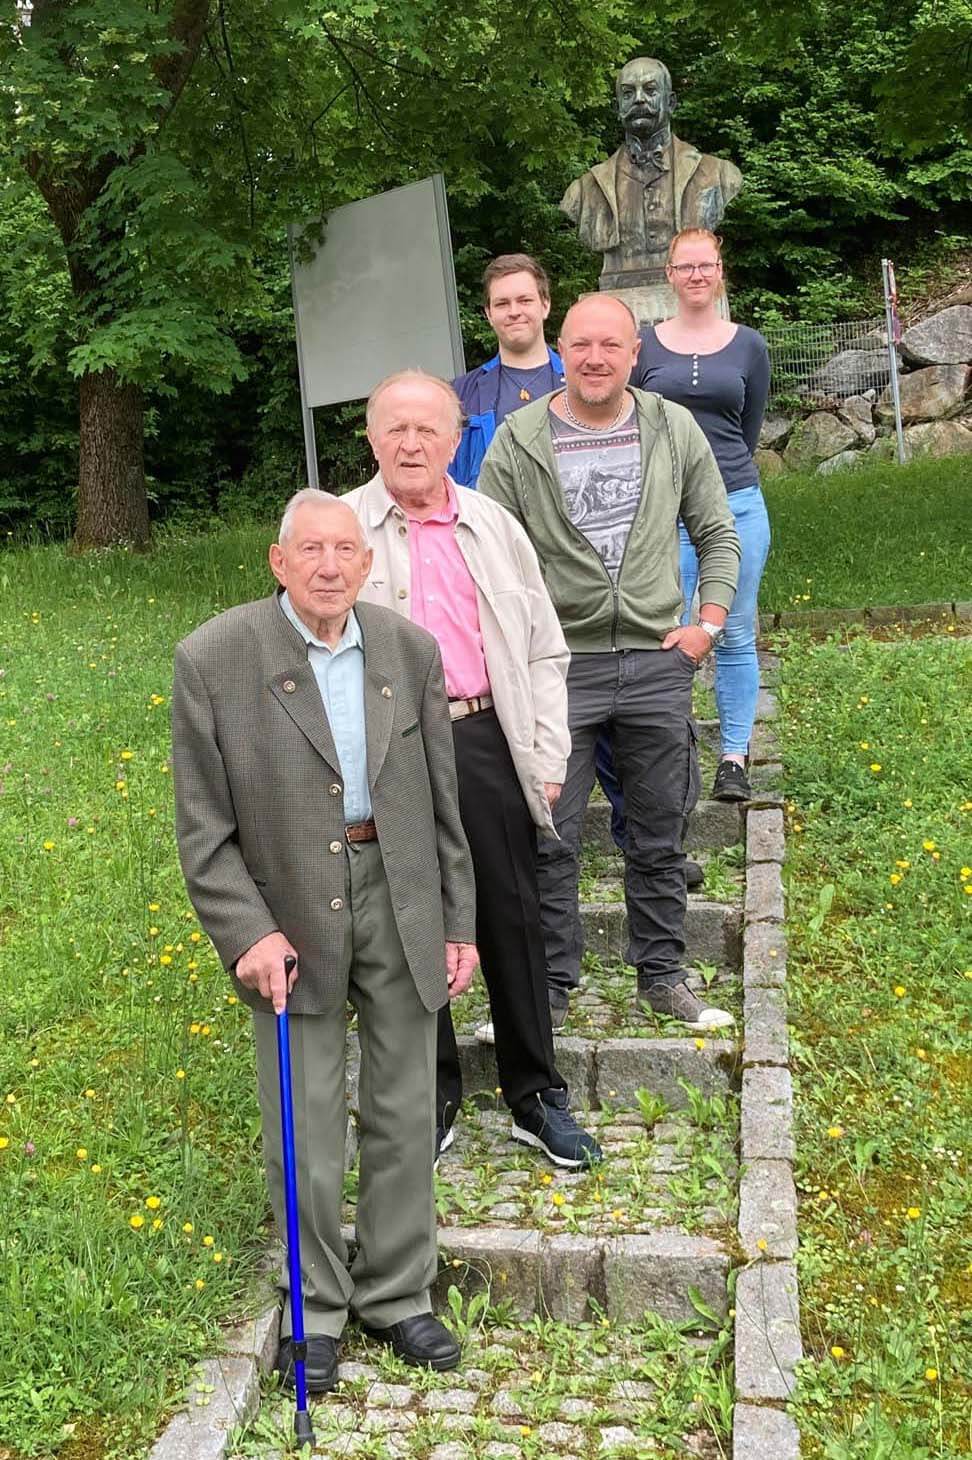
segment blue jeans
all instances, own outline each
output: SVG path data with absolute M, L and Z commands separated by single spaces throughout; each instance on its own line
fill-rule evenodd
M 746 755 L 755 717 L 759 683 L 756 643 L 758 589 L 770 546 L 770 527 L 764 499 L 758 484 L 727 494 L 741 546 L 740 573 L 733 604 L 725 625 L 725 636 L 715 650 L 715 688 L 722 754 Z M 603 734 L 598 741 L 596 756 L 597 777 L 612 806 L 612 836 L 623 851 L 625 830 L 623 791 L 614 767 L 609 738 Z M 683 597 L 683 625 L 691 622 L 691 607 L 698 581 L 698 560 L 684 525 L 679 522 L 680 566 Z
M 719 721 L 722 754 L 746 755 L 754 722 L 759 685 L 759 673 L 756 649 L 758 591 L 770 544 L 770 527 L 764 499 L 759 484 L 728 493 L 728 499 L 741 545 L 740 572 L 733 604 L 726 621 L 724 637 L 715 650 L 715 695 Z M 684 609 L 682 624 L 691 622 L 691 606 L 698 582 L 698 559 L 684 526 L 679 523 L 680 564 Z

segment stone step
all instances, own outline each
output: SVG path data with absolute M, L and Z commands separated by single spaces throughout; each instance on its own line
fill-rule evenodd
M 572 1324 L 587 1322 L 601 1312 L 614 1323 L 638 1323 L 649 1312 L 676 1323 L 689 1322 L 698 1315 L 691 1296 L 694 1290 L 720 1318 L 727 1313 L 728 1252 L 723 1244 L 710 1236 L 689 1234 L 674 1228 L 660 1228 L 652 1232 L 604 1238 L 508 1227 L 455 1227 L 440 1229 L 439 1250 L 443 1265 L 432 1296 L 437 1307 L 444 1310 L 449 1287 L 454 1286 L 467 1295 L 488 1289 L 493 1302 L 506 1300 L 521 1320 L 537 1314 Z
M 575 1037 L 555 1036 L 556 1066 L 570 1089 L 573 1107 L 635 1106 L 637 1090 L 644 1089 L 665 1100 L 671 1110 L 684 1109 L 688 1100 L 679 1080 L 697 1088 L 705 1095 L 728 1094 L 738 1082 L 738 1051 L 734 1040 L 704 1036 L 702 1049 L 697 1048 L 696 1039 L 688 1030 L 683 1038 L 610 1038 L 597 1040 Z M 465 1096 L 495 1103 L 498 1078 L 494 1048 L 466 1034 L 457 1038 Z
M 719 851 L 743 841 L 744 819 L 738 804 L 702 799 L 691 814 L 685 846 L 686 851 Z M 594 851 L 613 853 L 616 848 L 610 833 L 610 806 L 606 800 L 594 799 L 589 803 L 585 816 L 583 838 L 585 846 Z
M 720 967 L 735 968 L 739 966 L 741 954 L 741 911 L 737 906 L 690 895 L 685 918 L 686 961 L 714 964 Z M 628 934 L 626 910 L 623 901 L 581 903 L 581 912 L 586 951 L 606 960 L 616 959 L 625 960 L 628 946 Z

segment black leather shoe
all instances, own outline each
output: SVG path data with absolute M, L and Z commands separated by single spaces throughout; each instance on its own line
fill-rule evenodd
M 305 1376 L 308 1393 L 319 1394 L 329 1392 L 336 1387 L 338 1376 L 338 1340 L 328 1335 L 316 1335 L 306 1338 L 307 1354 L 305 1362 Z M 277 1368 L 285 1388 L 292 1390 L 296 1387 L 292 1338 L 288 1337 L 281 1341 L 277 1363 Z
M 691 859 L 686 859 L 685 865 L 686 883 L 686 887 L 688 891 L 696 890 L 704 885 L 704 870 L 699 863 Z
M 460 1347 L 446 1327 L 429 1312 L 404 1319 L 390 1327 L 374 1328 L 362 1323 L 363 1332 L 372 1340 L 390 1346 L 395 1354 L 409 1364 L 427 1367 L 436 1371 L 445 1371 L 458 1366 L 461 1354 Z

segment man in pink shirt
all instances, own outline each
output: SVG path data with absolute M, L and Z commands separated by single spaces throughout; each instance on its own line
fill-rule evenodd
M 600 1159 L 601 1150 L 570 1114 L 567 1088 L 555 1065 L 535 867 L 536 834 L 554 835 L 551 808 L 559 795 L 570 747 L 566 693 L 567 647 L 527 535 L 503 507 L 450 480 L 446 472 L 461 435 L 461 407 L 452 386 L 420 371 L 405 371 L 378 384 L 367 405 L 368 437 L 380 468 L 376 477 L 344 498 L 362 520 L 375 556 L 361 598 L 394 608 L 431 632 L 440 645 L 452 717 L 461 817 L 473 859 L 477 902 L 477 943 L 490 1001 L 500 1085 L 513 1114 L 512 1139 L 543 1150 L 557 1165 L 576 1168 Z M 452 1143 L 452 1126 L 462 1095 L 459 1057 L 449 1011 L 438 1019 L 437 1156 Z

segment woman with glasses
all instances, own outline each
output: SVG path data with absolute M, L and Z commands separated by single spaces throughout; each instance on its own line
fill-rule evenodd
M 723 632 L 715 641 L 715 692 L 720 727 L 721 757 L 711 794 L 721 800 L 747 800 L 751 794 L 745 763 L 755 715 L 759 681 L 756 645 L 758 591 L 770 544 L 769 522 L 754 459 L 768 394 L 770 367 L 766 341 L 759 332 L 721 317 L 718 305 L 724 291 L 721 240 L 708 230 L 693 227 L 677 233 L 669 247 L 666 275 L 678 301 L 677 314 L 643 332 L 640 356 L 630 383 L 687 407 L 705 433 L 723 476 L 742 551 L 737 592 Z M 684 527 L 680 525 L 683 622 L 689 622 L 698 576 L 697 558 Z

